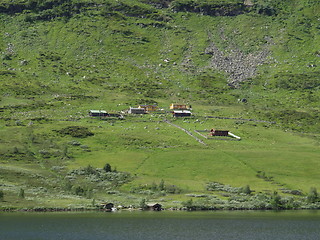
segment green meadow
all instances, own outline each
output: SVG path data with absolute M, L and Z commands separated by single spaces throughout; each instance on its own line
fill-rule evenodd
M 311 1 L 252 1 L 253 5 L 247 6 L 242 1 L 150 0 L 129 1 L 47 0 L 42 2 L 17 0 L 0 2 L 0 209 L 41 208 L 97 208 L 101 202 L 112 202 L 118 205 L 140 207 L 142 202 L 160 202 L 165 207 L 197 209 L 278 209 L 319 208 L 320 179 L 318 175 L 320 150 L 319 145 L 319 82 L 320 50 L 317 45 L 320 35 L 319 4 Z M 170 103 L 180 103 L 192 106 L 192 117 L 174 118 L 169 108 Z M 142 104 L 158 105 L 158 111 L 142 115 L 126 114 L 127 109 Z M 89 110 L 102 110 L 123 115 L 121 119 L 116 117 L 102 118 L 88 116 Z M 240 137 L 240 141 L 230 137 L 209 137 L 209 129 L 227 130 Z

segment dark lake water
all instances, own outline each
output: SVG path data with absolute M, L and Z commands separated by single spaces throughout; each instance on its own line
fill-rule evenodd
M 320 240 L 320 211 L 300 211 L 278 212 L 255 212 L 247 211 L 225 212 L 221 211 L 213 212 L 127 212 L 123 211 L 112 213 L 0 213 L 0 240 L 7 240 L 25 239 L 36 240 L 44 239 L 48 240 L 73 239 L 80 240 L 93 239 L 97 240 L 120 239 L 128 240 L 143 239 L 193 239 L 240 240 L 244 239 L 261 240 L 273 240 L 277 239 L 286 240 L 290 240 L 294 239 L 301 240 Z

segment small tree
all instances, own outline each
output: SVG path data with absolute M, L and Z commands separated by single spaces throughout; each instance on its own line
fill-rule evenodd
M 278 210 L 282 208 L 281 196 L 279 195 L 278 194 L 275 190 L 274 192 L 270 202 L 272 206 L 273 209 Z
M 160 182 L 158 187 L 159 191 L 161 191 L 165 190 L 165 184 L 163 178 Z
M 24 189 L 20 188 L 19 194 L 19 198 L 24 199 L 25 198 L 25 194 Z
M 241 192 L 246 194 L 249 195 L 250 195 L 252 191 L 251 190 L 249 185 L 245 185 L 247 186 L 241 188 Z
M 146 203 L 146 199 L 142 199 L 139 204 L 139 207 L 144 210 L 148 208 L 147 204 Z
M 314 187 L 310 188 L 310 189 L 309 193 L 307 197 L 307 201 L 310 203 L 316 203 L 314 202 L 318 201 L 318 196 L 317 189 Z
M 66 180 L 64 183 L 64 189 L 68 191 L 71 191 L 73 185 L 72 184 L 70 181 L 71 180 Z
M 90 165 L 89 165 L 85 168 L 84 169 L 84 170 L 87 175 L 94 174 L 96 173 L 96 169 Z
M 154 181 L 151 185 L 150 189 L 155 192 L 156 190 L 157 192 L 157 186 L 155 182 Z
M 4 193 L 1 189 L 0 191 L 0 201 L 3 201 L 4 197 Z
M 91 199 L 93 195 L 93 189 L 89 188 L 85 191 L 85 194 L 87 199 Z
M 112 171 L 111 166 L 109 163 L 106 163 L 103 169 L 104 169 L 105 172 L 111 172 Z
M 195 206 L 192 199 L 191 199 L 189 200 L 188 200 L 184 202 L 182 202 L 182 206 L 186 208 L 188 209 L 186 210 L 195 210 Z
M 16 147 L 14 147 L 13 150 L 13 154 L 19 154 L 19 149 Z
M 68 153 L 68 147 L 69 146 L 65 145 L 62 150 L 62 158 L 69 158 Z
M 78 186 L 74 188 L 74 192 L 76 195 L 83 196 L 85 193 L 84 187 L 83 189 L 81 186 Z

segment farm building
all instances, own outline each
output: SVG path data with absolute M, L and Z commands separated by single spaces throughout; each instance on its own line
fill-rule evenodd
M 210 135 L 213 136 L 227 136 L 229 135 L 229 131 L 227 130 L 221 130 L 211 129 L 210 131 Z
M 158 109 L 157 105 L 139 105 L 138 108 L 142 108 L 145 109 L 146 112 L 150 112 L 155 111 Z
M 185 110 L 189 109 L 187 105 L 183 104 L 173 104 L 173 102 L 170 106 L 170 109 L 173 110 Z
M 143 108 L 131 108 L 130 106 L 130 109 L 128 111 L 129 114 L 145 114 L 146 112 L 147 111 Z
M 147 207 L 149 210 L 157 211 L 161 211 L 162 209 L 162 205 L 158 203 L 149 203 L 148 202 Z
M 192 114 L 190 111 L 186 110 L 176 110 L 172 112 L 174 117 L 190 117 Z
M 109 114 L 105 111 L 103 110 L 90 110 L 89 112 L 89 116 L 94 117 L 105 117 Z

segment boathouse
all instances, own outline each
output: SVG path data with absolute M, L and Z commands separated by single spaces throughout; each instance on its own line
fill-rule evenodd
M 147 207 L 148 210 L 157 211 L 161 211 L 162 209 L 162 205 L 158 203 L 149 203 L 148 202 Z
M 102 203 L 101 206 L 101 208 L 107 210 L 105 211 L 110 211 L 114 208 L 114 204 L 112 203 Z

